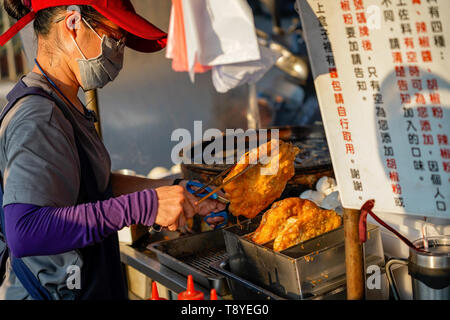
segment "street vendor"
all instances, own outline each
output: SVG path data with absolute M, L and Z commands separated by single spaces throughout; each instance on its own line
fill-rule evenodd
M 155 52 L 165 47 L 167 35 L 135 12 L 130 0 L 103 1 L 99 0 L 4 0 L 4 8 L 10 16 L 19 21 L 10 30 L 0 37 L 0 45 L 4 44 L 23 27 L 32 21 L 38 41 L 37 56 L 33 70 L 20 80 L 8 96 L 8 105 L 4 108 L 0 118 L 0 168 L 3 194 L 2 233 L 9 249 L 9 258 L 5 260 L 5 277 L 0 288 L 0 299 L 127 299 L 128 295 L 120 261 L 117 231 L 127 226 L 138 224 L 149 226 L 157 225 L 175 231 L 196 214 L 206 217 L 209 213 L 224 210 L 224 205 L 214 200 L 208 200 L 197 205 L 198 198 L 186 191 L 186 181 L 156 180 L 111 174 L 111 162 L 108 152 L 95 129 L 95 114 L 88 110 L 78 98 L 79 88 L 85 91 L 101 88 L 115 79 L 122 68 L 125 46 L 141 52 Z M 80 286 L 71 287 L 68 279 L 77 266 L 81 271 Z M 222 218 L 212 218 L 208 223 L 219 224 Z

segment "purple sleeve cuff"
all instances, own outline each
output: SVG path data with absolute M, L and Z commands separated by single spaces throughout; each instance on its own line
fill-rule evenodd
M 118 231 L 127 226 L 138 224 L 152 226 L 155 222 L 158 209 L 158 198 L 155 190 L 146 190 L 103 201 L 63 208 L 41 207 L 28 204 L 11 204 L 4 207 L 5 218 L 5 228 L 8 245 L 15 257 L 53 255 L 85 247 L 101 241 L 113 233 Z
M 151 208 L 148 215 L 146 215 L 147 219 L 142 219 L 142 220 L 141 224 L 147 226 L 152 226 L 155 224 L 158 208 L 158 199 L 156 191 L 153 189 L 149 189 L 151 199 L 150 197 Z

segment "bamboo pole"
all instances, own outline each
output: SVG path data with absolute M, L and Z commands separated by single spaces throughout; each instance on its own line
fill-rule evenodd
M 25 51 L 23 50 L 21 50 L 21 56 L 23 67 L 23 72 L 24 74 L 28 74 L 30 72 L 30 68 L 29 67 L 27 58 L 25 54 Z
M 344 220 L 345 248 L 346 273 L 347 291 L 347 300 L 363 300 L 365 297 L 365 281 L 364 264 L 363 247 L 359 240 L 359 230 L 358 226 L 359 224 L 360 210 L 344 209 Z
M 101 139 L 102 137 L 102 131 L 101 127 L 100 114 L 98 101 L 98 97 L 97 90 L 90 90 L 85 93 L 86 99 L 86 108 L 95 112 L 97 116 L 98 121 L 95 125 L 97 131 Z
M 14 83 L 17 79 L 17 73 L 15 59 L 14 47 L 12 41 L 8 41 L 5 45 L 7 56 L 8 70 L 9 80 L 13 81 Z M 4 28 L 4 32 L 5 31 L 9 29 L 11 25 L 8 14 L 5 10 L 2 10 L 2 19 Z

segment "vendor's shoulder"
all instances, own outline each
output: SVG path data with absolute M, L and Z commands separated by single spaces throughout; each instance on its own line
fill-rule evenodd
M 43 96 L 37 95 L 30 95 L 20 99 L 12 109 L 9 113 L 13 116 L 13 119 L 17 121 L 24 120 L 49 121 L 52 117 L 55 108 L 57 107 L 55 102 L 49 98 Z
M 9 111 L 4 120 L 9 127 L 18 125 L 24 122 L 61 124 L 65 126 L 65 120 L 63 115 L 56 103 L 51 98 L 38 95 L 30 95 L 20 99 L 13 108 Z

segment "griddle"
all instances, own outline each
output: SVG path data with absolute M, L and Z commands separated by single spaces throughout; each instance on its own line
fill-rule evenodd
M 228 257 L 225 247 L 225 243 L 222 230 L 215 230 L 192 235 L 187 235 L 174 239 L 161 241 L 150 244 L 147 248 L 156 253 L 160 263 L 177 272 L 185 276 L 192 275 L 194 280 L 206 288 L 215 289 L 220 296 L 225 296 L 231 294 L 225 277 L 209 268 L 210 263 L 222 261 Z
M 296 173 L 304 173 L 315 172 L 319 170 L 328 169 L 332 168 L 331 158 L 323 126 L 317 125 L 312 125 L 308 126 L 292 126 L 268 128 L 268 138 L 271 139 L 270 130 L 279 130 L 279 139 L 291 143 L 300 148 L 300 152 L 295 161 L 295 167 Z M 224 163 L 226 158 L 218 156 L 222 163 L 215 163 L 211 164 L 201 163 L 195 163 L 194 159 L 200 159 L 199 155 L 193 151 L 198 150 L 203 151 L 211 144 L 217 141 L 215 139 L 198 141 L 180 151 L 180 156 L 185 159 L 189 159 L 189 163 L 182 163 L 187 168 L 200 168 L 207 171 L 217 172 L 221 172 L 233 165 Z M 233 163 L 235 163 L 239 160 L 236 156 L 237 150 L 237 139 L 245 138 L 245 152 L 249 151 L 249 137 L 239 134 L 227 135 L 225 134 L 218 139 L 223 139 L 223 153 L 230 152 L 235 154 Z M 225 142 L 230 137 L 235 139 L 232 149 L 229 149 Z M 256 131 L 256 135 L 259 139 L 260 131 Z

